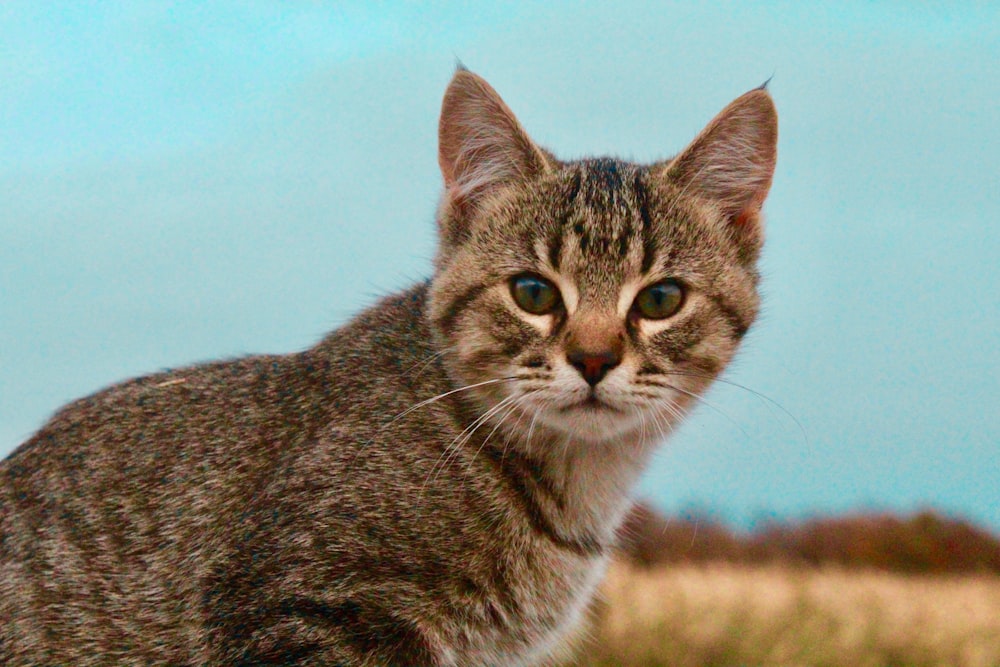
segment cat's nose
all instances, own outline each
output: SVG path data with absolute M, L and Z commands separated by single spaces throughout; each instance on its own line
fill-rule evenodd
M 620 351 L 610 350 L 599 352 L 595 352 L 583 350 L 574 350 L 567 353 L 567 359 L 581 374 L 587 383 L 592 387 L 596 386 L 610 370 L 617 366 L 621 361 Z

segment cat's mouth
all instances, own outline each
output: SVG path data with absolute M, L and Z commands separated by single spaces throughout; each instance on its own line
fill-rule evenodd
M 590 412 L 619 412 L 619 410 L 598 398 L 595 393 L 591 392 L 585 399 L 581 401 L 562 408 L 561 412 L 567 412 L 576 410 L 580 410 Z

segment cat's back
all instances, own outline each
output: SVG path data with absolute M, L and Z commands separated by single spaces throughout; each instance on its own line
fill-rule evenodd
M 374 413 L 395 410 L 408 400 L 397 378 L 428 355 L 422 323 L 423 286 L 388 299 L 338 330 L 313 349 L 291 355 L 256 356 L 183 368 L 126 381 L 65 406 L 35 435 L 0 464 L 0 616 L 20 647 L 53 645 L 41 628 L 62 628 L 64 641 L 81 650 L 93 641 L 92 649 L 106 655 L 110 646 L 128 647 L 127 637 L 162 637 L 162 645 L 195 648 L 203 642 L 201 620 L 191 613 L 202 605 L 204 581 L 223 555 L 233 551 L 234 531 L 262 491 L 318 440 L 347 448 L 370 437 Z M 119 641 L 100 640 L 110 626 Z M 0 629 L 0 658 L 5 658 L 3 634 Z M 179 652 L 174 659 L 187 660 L 190 652 Z M 163 660 L 162 649 L 149 655 Z
M 44 488 L 46 497 L 34 501 L 67 499 L 133 484 L 136 494 L 154 486 L 168 493 L 172 487 L 222 497 L 226 491 L 219 477 L 240 477 L 242 486 L 252 483 L 260 472 L 274 469 L 279 457 L 297 453 L 297 446 L 317 436 L 316 430 L 335 423 L 340 431 L 362 437 L 380 422 L 373 411 L 408 405 L 408 389 L 423 390 L 420 373 L 411 374 L 415 382 L 406 382 L 408 373 L 433 356 L 422 319 L 426 285 L 421 285 L 387 298 L 332 333 L 316 347 L 296 354 L 255 356 L 191 366 L 135 378 L 104 389 L 64 406 L 32 437 L 0 463 L 1 485 L 15 497 L 0 507 L 5 514 L 21 504 L 16 501 Z

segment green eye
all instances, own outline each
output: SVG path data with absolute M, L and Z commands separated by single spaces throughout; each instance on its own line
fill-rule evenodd
M 664 319 L 673 315 L 680 309 L 684 299 L 684 291 L 676 280 L 666 280 L 646 287 L 638 294 L 633 305 L 633 311 L 638 313 L 642 317 L 648 319 Z
M 518 306 L 528 313 L 539 315 L 549 313 L 559 305 L 560 299 L 558 289 L 550 282 L 541 277 L 529 274 L 515 277 L 511 282 L 511 293 Z

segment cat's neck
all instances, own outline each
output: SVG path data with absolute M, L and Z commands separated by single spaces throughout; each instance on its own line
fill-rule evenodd
M 605 543 L 610 542 L 631 504 L 633 491 L 653 452 L 657 442 L 636 430 L 602 442 L 579 440 L 557 433 L 545 434 L 543 438 L 534 437 L 528 450 L 537 456 L 544 469 L 560 487 L 562 502 L 553 518 L 570 534 L 581 536 L 591 535 Z
M 472 444 L 475 454 L 491 458 L 505 477 L 528 499 L 535 520 L 544 523 L 545 530 L 570 543 L 608 547 L 614 542 L 616 532 L 632 503 L 632 492 L 659 440 L 638 430 L 604 442 L 587 441 L 538 426 L 530 431 L 502 429 L 502 437 L 493 436 Z M 490 433 L 491 427 L 482 429 Z

